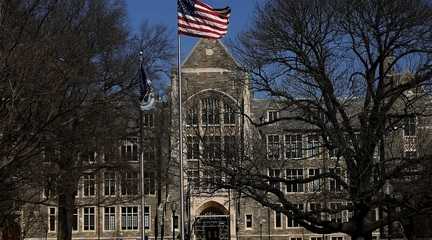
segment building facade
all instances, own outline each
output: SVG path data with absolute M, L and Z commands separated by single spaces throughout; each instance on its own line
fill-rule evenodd
M 262 128 L 259 138 L 250 125 L 248 117 L 256 122 L 273 121 L 290 113 L 281 111 L 277 103 L 264 99 L 255 99 L 250 91 L 248 75 L 240 71 L 234 59 L 220 41 L 200 39 L 182 65 L 182 93 L 184 113 L 184 132 L 185 186 L 185 212 L 186 236 L 196 240 L 226 240 L 230 239 L 245 240 L 259 239 L 318 240 L 350 240 L 347 235 L 340 233 L 325 235 L 310 232 L 282 213 L 263 207 L 252 199 L 243 198 L 237 191 L 214 189 L 211 183 L 224 176 L 217 169 L 217 164 L 234 158 L 236 152 L 253 151 L 247 147 L 253 145 L 252 141 L 261 142 L 266 154 L 263 169 L 270 176 L 292 179 L 299 179 L 313 176 L 325 171 L 331 171 L 344 175 L 344 165 L 334 165 L 337 154 L 331 151 L 320 149 L 319 138 L 313 129 L 296 122 L 270 124 Z M 178 77 L 174 71 L 171 85 L 170 102 L 156 111 L 144 112 L 143 121 L 144 130 L 145 188 L 145 200 L 144 217 L 141 218 L 139 187 L 139 138 L 131 138 L 124 140 L 120 149 L 120 156 L 132 165 L 130 171 L 121 172 L 103 171 L 82 177 L 72 221 L 74 239 L 136 239 L 140 237 L 140 231 L 143 220 L 147 239 L 176 239 L 179 233 L 179 208 L 178 121 Z M 324 206 L 336 210 L 351 203 L 340 200 L 341 186 L 335 181 L 317 181 L 307 184 L 293 184 L 277 186 L 298 204 L 298 209 L 306 211 Z M 41 220 L 25 236 L 30 239 L 55 239 L 57 234 L 57 207 L 54 203 L 37 207 L 35 211 Z M 347 210 L 322 217 L 337 222 L 347 222 L 353 213 Z M 414 122 L 407 125 L 406 140 L 411 141 L 416 127 Z M 381 213 L 377 210 L 369 217 L 378 219 Z M 379 238 L 380 230 L 373 233 L 375 239 Z M 169 123 L 161 126 L 162 119 L 168 119 Z M 206 166 L 211 160 L 212 168 Z M 405 151 L 414 151 L 410 146 Z

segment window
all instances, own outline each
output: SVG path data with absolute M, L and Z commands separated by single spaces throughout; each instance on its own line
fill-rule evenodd
M 303 240 L 302 237 L 291 237 L 290 240 Z
M 123 161 L 137 161 L 139 160 L 138 155 L 138 148 L 137 139 L 133 138 L 128 138 L 123 144 L 121 147 L 121 156 Z
M 143 150 L 144 160 L 146 162 L 154 162 L 155 158 L 155 150 L 154 141 L 152 140 L 148 140 L 150 141 L 146 141 L 145 146 Z
M 406 159 L 409 160 L 416 159 L 417 157 L 417 152 L 415 151 L 405 151 L 404 154 Z
M 322 207 L 321 203 L 316 203 L 317 202 L 313 203 L 309 203 L 309 210 L 314 217 L 318 219 L 324 220 L 324 213 L 320 211 L 322 211 Z
M 314 157 L 318 157 L 320 153 L 321 149 L 320 151 L 321 144 L 318 135 L 309 135 L 308 138 L 308 157 L 312 158 Z
M 329 219 L 330 221 L 338 223 L 342 223 L 342 207 L 342 203 L 336 203 L 332 202 L 331 204 L 330 202 L 330 207 L 331 213 Z
M 347 221 L 351 221 L 354 215 L 353 207 L 353 203 L 352 202 L 348 202 L 347 205 Z
M 330 191 L 333 192 L 338 192 L 342 191 L 342 186 L 340 182 L 334 179 L 330 179 L 329 181 L 330 187 Z M 331 174 L 335 174 L 340 177 L 342 177 L 342 172 L 341 168 L 331 168 L 329 169 Z
M 47 199 L 49 199 L 57 195 L 56 176 L 50 175 L 47 178 L 45 185 L 43 189 L 43 197 Z
M 404 136 L 416 136 L 416 118 L 415 116 L 411 116 L 404 119 L 403 132 Z
M 253 227 L 253 215 L 251 214 L 246 214 L 245 217 L 245 228 L 248 229 L 252 229 Z
M 203 154 L 206 159 L 220 159 L 221 157 L 221 137 L 219 136 L 205 136 L 203 146 L 204 144 L 204 152 Z
M 174 215 L 173 218 L 173 228 L 176 230 L 180 229 L 179 228 L 179 217 L 178 215 Z
M 285 157 L 288 159 L 301 158 L 303 157 L 302 150 L 302 135 L 298 134 L 293 134 L 295 135 L 286 135 L 285 138 Z
M 216 190 L 217 183 L 221 182 L 222 178 L 222 175 L 220 171 L 211 167 L 207 167 L 202 169 L 201 187 L 201 191 L 208 192 L 212 192 L 215 190 Z
M 279 113 L 280 112 L 276 111 L 272 110 L 274 111 L 269 111 L 267 112 L 267 116 L 268 122 L 273 122 L 277 120 L 278 118 L 279 120 Z
M 84 208 L 83 209 L 83 221 L 84 219 L 83 226 L 83 230 L 86 231 L 94 231 L 95 229 L 95 208 L 93 207 L 86 207 Z
M 310 240 L 322 240 L 322 237 L 311 237 Z
M 197 161 L 188 161 L 188 181 L 191 185 L 192 189 L 199 189 L 200 185 L 200 177 L 199 162 Z
M 225 159 L 233 159 L 236 155 L 236 140 L 235 136 L 224 136 L 224 155 Z
M 117 147 L 109 147 L 111 148 L 107 148 L 104 154 L 104 161 L 107 162 L 111 162 L 118 161 L 119 157 L 119 148 Z
M 186 117 L 186 124 L 189 125 L 198 125 L 198 110 L 196 106 L 195 106 L 190 109 L 189 110 Z
M 378 221 L 379 219 L 379 209 L 377 208 L 373 208 L 375 209 L 370 209 L 368 213 L 368 219 L 371 221 Z
M 197 137 L 187 137 L 187 143 L 186 141 L 187 151 L 187 159 L 199 159 L 199 138 Z
M 107 196 L 115 196 L 116 194 L 116 181 L 115 176 L 116 178 L 115 172 L 109 171 L 105 172 L 104 173 L 104 195 Z
M 290 213 L 287 217 L 287 227 L 289 228 L 293 228 L 302 227 L 294 220 L 293 213 L 291 210 Z M 295 204 L 295 206 L 298 210 L 303 211 L 303 205 L 301 204 Z
M 96 153 L 93 151 L 85 151 L 87 152 L 83 152 L 79 154 L 80 160 L 84 162 L 93 163 L 95 163 L 96 159 Z
M 143 118 L 143 125 L 144 127 L 148 127 L 149 128 L 154 127 L 154 114 L 152 113 L 144 113 Z
M 224 106 L 224 124 L 228 124 L 226 125 L 232 124 L 230 125 L 235 124 L 235 112 L 233 108 L 229 105 L 225 103 Z
M 269 159 L 279 159 L 280 155 L 280 140 L 278 135 L 268 135 L 267 138 L 267 154 Z
M 83 196 L 86 197 L 90 197 L 95 196 L 96 192 L 96 186 L 95 175 L 93 174 L 87 174 L 82 177 L 83 185 Z
M 123 195 L 137 195 L 138 193 L 138 174 L 135 172 L 129 172 L 122 174 L 121 189 L 122 196 Z
M 145 229 L 149 229 L 150 227 L 150 207 L 146 206 L 144 208 L 144 225 Z
M 116 216 L 115 207 L 105 207 L 104 210 L 104 230 L 107 231 L 115 231 L 116 229 Z
M 282 228 L 282 216 L 281 212 L 277 211 L 274 211 L 274 215 L 275 217 L 274 221 L 275 225 L 275 228 Z
M 320 190 L 320 179 L 316 179 L 309 183 L 309 192 L 319 192 Z M 320 173 L 320 169 L 316 168 L 312 168 L 308 170 L 308 173 L 309 177 L 314 177 L 319 175 Z
M 55 232 L 56 230 L 56 208 L 52 207 L 49 207 L 48 210 L 49 215 L 48 216 L 48 231 L 51 232 Z
M 344 240 L 344 238 L 342 237 L 331 237 L 331 240 Z
M 137 230 L 138 228 L 138 207 L 134 206 L 132 207 L 121 207 L 121 229 L 124 230 Z
M 329 143 L 328 150 L 329 158 L 335 158 L 339 157 L 340 154 L 338 149 L 334 143 L 329 139 L 328 140 L 328 145 Z
M 287 180 L 292 180 L 303 179 L 303 169 L 286 169 L 286 176 Z M 304 192 L 304 184 L 302 183 L 290 183 L 292 184 L 287 184 L 286 189 L 287 192 L 289 193 L 300 192 Z
M 277 178 L 281 177 L 281 170 L 279 169 L 269 169 L 269 177 L 272 177 Z M 275 182 L 271 182 L 272 187 L 276 188 L 277 189 L 281 190 L 281 185 L 280 181 L 273 181 Z
M 78 216 L 78 210 L 76 207 L 73 211 L 72 227 L 72 231 L 78 231 L 79 228 L 78 223 L 79 225 Z
M 219 103 L 217 99 L 210 97 L 209 98 L 203 99 L 202 102 L 202 123 L 205 125 L 216 125 L 220 123 L 219 108 Z
M 148 172 L 146 173 L 145 174 L 145 178 L 144 176 L 145 181 L 144 185 L 145 189 L 144 193 L 148 195 L 150 194 L 154 195 L 155 193 L 155 184 L 156 186 L 155 179 L 155 173 L 153 172 Z

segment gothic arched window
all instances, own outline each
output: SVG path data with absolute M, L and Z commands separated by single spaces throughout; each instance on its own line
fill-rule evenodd
M 205 125 L 216 125 L 220 124 L 219 107 L 219 103 L 218 99 L 211 97 L 206 98 L 202 99 L 202 124 Z

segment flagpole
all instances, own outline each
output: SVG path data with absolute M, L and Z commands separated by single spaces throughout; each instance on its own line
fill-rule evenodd
M 179 134 L 179 153 L 180 175 L 180 232 L 181 240 L 185 240 L 184 233 L 184 229 L 185 231 L 184 224 L 184 180 L 183 157 L 183 129 L 182 106 L 182 83 L 181 60 L 181 41 L 180 34 L 177 34 L 178 42 L 178 94 L 179 116 L 179 130 L 178 128 Z
M 141 186 L 140 190 L 141 198 L 141 240 L 145 240 L 145 181 L 144 176 L 145 178 L 144 171 L 144 156 L 143 131 L 143 110 L 140 105 L 139 112 L 139 116 L 140 142 L 140 174 Z M 143 53 L 144 52 L 140 51 L 140 72 L 143 62 Z M 139 80 L 142 81 L 142 79 Z

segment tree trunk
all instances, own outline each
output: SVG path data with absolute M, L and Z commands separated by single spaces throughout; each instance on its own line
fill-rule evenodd
M 57 239 L 60 240 L 71 240 L 72 238 L 73 211 L 74 207 L 75 195 L 73 191 L 62 191 L 62 193 L 59 193 L 58 198 L 58 206 L 57 229 Z

